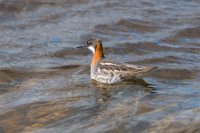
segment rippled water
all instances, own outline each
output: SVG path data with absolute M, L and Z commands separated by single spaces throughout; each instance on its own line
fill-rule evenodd
M 150 132 L 155 133 L 170 133 L 185 132 L 189 133 L 200 132 L 200 29 L 200 0 L 194 0 L 191 1 L 185 0 L 176 1 L 170 0 L 161 1 L 161 0 L 122 1 L 118 0 L 109 1 L 85 0 L 59 0 L 55 1 L 49 0 L 0 0 L 0 118 L 0 133 L 29 132 L 37 133 L 74 132 L 100 132 L 119 133 L 123 132 L 146 133 Z M 76 49 L 77 46 L 85 44 L 87 40 L 92 37 L 98 37 L 102 39 L 107 60 L 111 60 L 141 65 L 153 66 L 157 66 L 158 69 L 146 75 L 144 80 L 132 83 L 123 83 L 119 85 L 108 86 L 92 83 L 89 77 L 89 64 L 92 56 L 88 50 L 84 49 Z

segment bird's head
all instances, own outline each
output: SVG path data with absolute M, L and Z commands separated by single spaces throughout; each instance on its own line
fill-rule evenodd
M 97 38 L 93 38 L 88 40 L 86 45 L 77 47 L 78 48 L 87 48 L 92 51 L 93 54 L 98 53 L 103 57 L 104 57 L 103 48 L 101 40 Z

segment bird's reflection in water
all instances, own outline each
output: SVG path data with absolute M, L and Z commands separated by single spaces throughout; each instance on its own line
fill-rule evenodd
M 155 89 L 156 90 L 153 85 L 148 83 L 143 79 L 134 79 L 134 80 L 123 82 L 116 84 L 108 85 L 110 84 L 104 84 L 94 81 L 96 80 L 91 80 L 92 87 L 96 89 L 96 102 L 99 103 L 103 103 L 108 101 L 112 94 L 115 90 L 120 90 L 124 88 L 125 86 L 129 86 L 128 88 L 132 89 L 136 89 L 136 87 L 138 91 L 142 91 L 148 93 L 155 93 Z M 138 90 L 138 86 L 140 86 L 139 89 L 141 90 Z

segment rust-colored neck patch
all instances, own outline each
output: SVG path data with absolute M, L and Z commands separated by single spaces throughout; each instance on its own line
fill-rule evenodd
M 102 44 L 99 44 L 99 42 L 96 46 L 95 52 L 93 56 L 92 63 L 90 64 L 94 65 L 98 63 L 103 57 L 104 59 L 104 56 Z

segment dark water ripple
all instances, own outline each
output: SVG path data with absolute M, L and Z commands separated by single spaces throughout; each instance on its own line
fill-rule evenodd
M 4 133 L 25 132 L 43 133 L 68 132 L 132 132 L 136 133 L 147 132 L 171 133 L 184 132 L 190 133 L 199 132 L 200 114 L 200 18 L 200 3 L 198 0 L 188 1 L 187 0 L 177 1 L 168 0 L 162 1 L 155 0 L 149 1 L 145 0 L 139 1 L 122 1 L 118 0 L 112 1 L 82 0 L 59 0 L 55 1 L 49 0 L 0 0 L 0 95 L 0 132 Z M 144 79 L 110 86 L 101 85 L 90 81 L 89 74 L 89 65 L 92 55 L 86 49 L 82 50 L 74 48 L 77 46 L 84 45 L 87 40 L 92 37 L 98 37 L 102 39 L 107 60 L 112 60 L 134 64 L 142 65 L 157 66 L 158 69 L 147 74 Z

